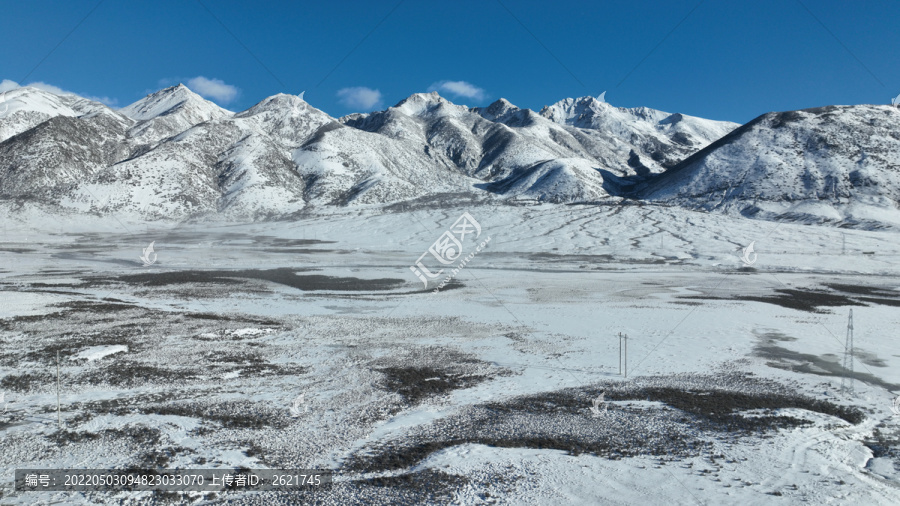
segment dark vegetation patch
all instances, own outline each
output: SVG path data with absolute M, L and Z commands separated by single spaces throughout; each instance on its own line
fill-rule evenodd
M 291 239 L 267 237 L 257 237 L 256 240 L 270 246 L 282 248 L 283 247 L 308 246 L 330 244 L 336 243 L 336 241 L 321 240 L 313 239 Z
M 260 462 L 270 468 L 278 468 L 279 466 L 269 460 L 263 448 L 255 441 L 245 441 L 241 444 L 248 448 L 243 452 L 248 457 L 257 459 Z
M 77 426 L 87 422 L 91 420 L 95 417 L 95 413 L 90 413 L 78 410 L 75 415 L 67 417 L 66 425 L 72 427 Z M 69 406 L 69 410 L 72 411 L 74 406 Z M 77 403 L 79 406 L 83 403 Z
M 824 283 L 824 286 L 836 291 L 853 294 L 886 297 L 900 298 L 900 294 L 896 291 L 878 287 L 857 285 L 853 285 L 834 283 Z
M 900 294 L 892 290 L 877 287 L 834 283 L 827 283 L 823 285 L 830 290 L 812 289 L 808 290 L 785 288 L 775 290 L 776 294 L 766 296 L 738 295 L 730 297 L 718 297 L 701 295 L 683 296 L 677 297 L 681 299 L 726 300 L 754 301 L 777 305 L 786 308 L 815 313 L 822 313 L 821 307 L 864 306 L 868 303 L 900 307 Z
M 95 433 L 85 432 L 80 432 L 65 430 L 58 430 L 45 436 L 49 440 L 60 446 L 69 446 L 67 445 L 92 441 L 100 439 L 100 435 Z
M 55 384 L 55 376 L 48 373 L 23 373 L 19 374 L 11 374 L 3 377 L 0 381 L 0 388 L 11 391 L 18 392 L 28 392 L 40 386 Z
M 866 418 L 859 409 L 836 405 L 830 402 L 805 397 L 778 394 L 762 395 L 720 390 L 702 391 L 689 391 L 673 388 L 649 388 L 625 395 L 622 400 L 639 399 L 645 396 L 650 400 L 658 401 L 691 414 L 709 423 L 720 425 L 719 430 L 734 432 L 738 431 L 751 432 L 806 425 L 811 422 L 790 417 L 780 416 L 766 416 L 748 418 L 734 412 L 746 410 L 765 410 L 769 412 L 786 408 L 796 408 L 833 416 L 853 424 L 860 424 Z M 617 400 L 618 393 L 613 392 L 609 400 Z
M 141 408 L 145 414 L 171 415 L 202 419 L 206 421 L 215 423 L 225 428 L 234 429 L 245 429 L 282 428 L 288 426 L 288 421 L 285 417 L 287 410 L 275 411 L 269 406 L 264 407 L 255 403 L 230 401 L 216 404 L 182 403 L 171 403 Z
M 796 408 L 831 415 L 857 425 L 865 418 L 860 410 L 794 394 L 785 386 L 744 375 L 734 375 L 730 378 L 699 377 L 680 381 L 670 378 L 643 378 L 633 385 L 612 384 L 586 389 L 563 390 L 477 405 L 467 412 L 451 418 L 439 420 L 402 440 L 383 442 L 350 457 L 345 463 L 346 469 L 367 472 L 405 469 L 416 465 L 436 451 L 464 444 L 480 444 L 497 447 L 563 450 L 573 455 L 588 454 L 614 459 L 644 455 L 673 458 L 696 456 L 706 453 L 714 439 L 733 441 L 750 436 L 762 436 L 774 430 L 810 425 L 810 421 L 777 413 L 777 409 Z M 592 399 L 605 389 L 605 401 L 655 401 L 664 404 L 664 408 L 606 404 L 606 410 L 597 418 L 591 413 Z
M 183 315 L 186 318 L 200 319 L 204 320 L 225 321 L 229 321 L 232 319 L 225 315 L 218 314 L 202 313 L 187 313 Z
M 870 303 L 884 305 L 889 306 L 900 307 L 900 299 L 889 299 L 869 297 L 857 297 L 857 300 Z
M 130 349 L 142 349 L 141 341 L 131 342 L 129 338 L 142 337 L 134 328 L 141 326 L 135 323 L 119 324 L 124 320 L 134 321 L 140 318 L 153 317 L 156 313 L 133 306 L 92 302 L 86 304 L 66 303 L 58 306 L 70 306 L 60 312 L 52 312 L 44 314 L 11 318 L 0 320 L 0 329 L 13 332 L 17 331 L 34 337 L 26 347 L 33 350 L 25 355 L 40 360 L 45 360 L 51 352 L 54 364 L 56 351 L 60 351 L 62 356 L 66 356 L 82 347 L 112 344 L 128 344 Z M 108 313 L 112 318 L 99 318 L 95 312 Z M 133 310 L 131 314 L 123 315 L 122 311 Z
M 273 364 L 264 359 L 259 352 L 247 351 L 240 353 L 230 351 L 225 353 L 211 352 L 204 355 L 204 360 L 218 369 L 223 369 L 229 371 L 240 371 L 241 376 L 250 376 L 257 377 L 273 375 L 298 375 L 305 374 L 308 368 L 292 364 Z
M 145 286 L 146 287 L 158 287 L 179 284 L 194 284 L 198 283 L 232 285 L 239 285 L 244 282 L 236 278 L 240 278 L 241 276 L 231 274 L 227 271 L 195 271 L 181 271 L 150 273 L 143 273 L 139 274 L 118 276 L 114 279 L 128 284 Z
M 820 356 L 798 352 L 777 345 L 770 340 L 754 347 L 754 355 L 769 360 L 767 366 L 783 369 L 789 369 L 801 373 L 835 377 L 844 376 L 882 387 L 890 391 L 900 390 L 900 385 L 889 383 L 870 373 L 856 370 L 852 372 L 844 369 L 840 362 L 826 360 Z M 865 362 L 878 366 L 878 358 L 874 361 L 869 360 Z
M 421 490 L 431 488 L 423 485 L 425 485 L 429 482 L 437 481 L 443 484 L 458 487 L 466 484 L 470 481 L 462 476 L 448 474 L 438 470 L 426 469 L 420 472 L 402 474 L 393 476 L 377 477 L 355 480 L 352 482 L 358 484 L 363 484 L 376 487 L 387 487 L 395 489 L 400 489 Z
M 130 426 L 114 429 L 108 429 L 97 432 L 58 430 L 45 436 L 47 439 L 61 445 L 66 445 L 94 441 L 101 439 L 112 440 L 125 440 L 139 447 L 143 447 L 154 446 L 160 441 L 161 433 L 158 429 L 145 426 Z
M 869 303 L 896 307 L 900 307 L 900 292 L 893 290 L 880 287 L 870 286 L 841 284 L 837 283 L 825 283 L 825 286 L 834 290 L 855 295 L 856 300 Z
M 199 378 L 193 370 L 170 368 L 145 364 L 129 360 L 117 360 L 98 370 L 88 371 L 79 378 L 83 381 L 92 384 L 107 384 L 112 386 L 128 388 L 162 382 L 173 384 L 179 384 Z
M 264 346 L 264 343 L 252 342 L 254 340 L 268 334 L 266 333 L 261 333 L 257 334 L 253 333 L 249 334 L 241 334 L 232 331 L 235 329 L 223 329 L 216 332 L 204 332 L 206 333 L 192 335 L 191 338 L 200 341 L 220 343 L 226 341 L 252 341 L 245 343 L 248 346 Z
M 21 289 L 17 292 L 30 293 L 37 293 L 52 294 L 70 296 L 74 294 L 72 291 L 55 290 L 47 289 L 39 289 L 29 290 Z M 53 285 L 58 288 L 60 287 L 67 288 L 63 285 Z M 78 293 L 77 295 L 83 296 L 84 294 Z M 77 288 L 76 286 L 72 288 Z
M 75 411 L 79 413 L 70 419 L 70 424 L 79 424 L 88 421 L 96 415 L 112 414 L 118 416 L 123 416 L 137 411 L 136 406 L 143 404 L 164 402 L 172 399 L 175 394 L 169 391 L 161 392 L 137 394 L 130 394 L 125 396 L 99 400 L 82 402 L 75 402 L 69 405 L 70 407 L 69 411 Z
M 571 255 L 543 252 L 529 254 L 529 258 L 532 260 L 539 260 L 555 262 L 562 262 L 569 263 L 574 262 L 583 263 L 607 263 L 613 261 L 614 257 L 608 254 L 594 255 Z
M 866 350 L 854 349 L 854 357 L 865 364 L 875 367 L 889 367 L 886 361 L 878 357 L 876 354 L 865 351 Z M 835 355 L 831 355 L 835 358 L 838 357 Z
M 72 289 L 81 288 L 86 286 L 80 283 L 77 284 L 73 283 L 47 283 L 35 282 L 28 285 L 29 288 L 34 289 L 51 289 L 68 288 Z M 68 292 L 56 290 L 34 290 L 43 293 L 54 293 L 59 294 L 72 295 L 72 292 Z
M 59 352 L 60 362 L 63 366 L 76 363 L 68 359 L 87 347 L 100 346 L 127 345 L 129 354 L 142 350 L 147 345 L 139 341 L 133 341 L 129 338 L 137 337 L 134 333 L 115 329 L 111 329 L 99 334 L 75 334 L 63 336 L 57 336 L 51 341 L 24 354 L 24 360 L 33 361 L 51 365 L 55 367 L 57 359 L 57 352 Z M 121 356 L 121 351 L 98 360 L 94 363 L 101 364 L 115 359 L 114 357 Z M 81 359 L 77 362 L 84 363 Z
M 464 288 L 467 286 L 460 281 L 455 278 L 444 284 L 444 286 L 439 289 L 438 293 Z M 435 288 L 427 289 L 420 291 L 402 293 L 401 295 L 405 295 L 411 293 L 424 293 L 433 292 L 436 287 Z
M 361 488 L 353 492 L 365 495 L 368 488 L 377 489 L 390 489 L 393 504 L 449 504 L 454 498 L 454 491 L 468 484 L 470 480 L 463 476 L 449 474 L 439 470 L 424 469 L 417 472 L 385 477 L 375 477 L 366 479 L 354 480 L 350 483 Z
M 377 444 L 374 448 L 350 457 L 345 463 L 345 469 L 363 472 L 378 472 L 404 469 L 417 465 L 435 452 L 465 444 L 478 444 L 501 448 L 520 448 L 562 450 L 572 455 L 590 454 L 615 460 L 641 455 L 670 456 L 694 456 L 711 447 L 710 443 L 702 440 L 672 419 L 671 413 L 656 417 L 656 433 L 640 432 L 640 427 L 631 422 L 627 426 L 617 423 L 620 433 L 612 434 L 596 425 L 609 423 L 608 418 L 599 422 L 586 413 L 582 402 L 581 413 L 576 414 L 561 412 L 538 414 L 518 410 L 505 413 L 496 413 L 483 406 L 477 407 L 469 413 L 466 420 L 456 419 L 439 423 L 442 429 L 424 436 L 407 436 L 405 440 Z M 632 416 L 646 415 L 646 412 L 633 412 Z
M 352 277 L 339 277 L 314 274 L 310 275 L 297 274 L 298 269 L 284 268 L 262 270 L 258 269 L 248 270 L 177 271 L 173 272 L 147 273 L 119 276 L 114 279 L 122 282 L 150 287 L 166 286 L 175 284 L 198 283 L 209 283 L 231 285 L 242 283 L 241 279 L 249 279 L 267 281 L 306 291 L 329 290 L 352 291 L 390 290 L 406 284 L 405 280 L 396 278 L 364 279 Z
M 777 295 L 762 296 L 744 295 L 737 295 L 730 297 L 717 297 L 701 295 L 693 296 L 680 296 L 679 299 L 725 300 L 755 301 L 776 305 L 786 308 L 815 313 L 822 312 L 819 307 L 866 306 L 846 296 L 837 294 L 822 290 L 776 289 Z
M 161 431 L 156 428 L 139 425 L 128 425 L 123 427 L 114 429 L 105 429 L 99 433 L 105 437 L 111 439 L 126 440 L 138 446 L 148 447 L 157 445 L 161 439 Z
M 195 340 L 207 342 L 220 342 L 228 338 L 222 333 L 215 333 L 209 332 L 204 335 L 192 335 L 191 338 Z
M 235 317 L 221 314 L 207 313 L 186 313 L 182 315 L 187 318 L 206 320 L 223 321 L 235 321 L 247 324 L 254 324 L 266 326 L 280 326 L 281 322 L 275 320 L 271 320 L 255 318 L 251 318 Z
M 121 303 L 99 302 L 79 300 L 77 301 L 67 301 L 54 306 L 80 311 L 85 311 L 105 313 L 123 311 L 134 309 L 141 309 L 133 304 Z
M 464 375 L 444 370 L 440 370 L 428 367 L 388 367 L 375 370 L 384 374 L 385 388 L 402 395 L 408 404 L 415 405 L 427 398 L 444 394 L 457 389 L 464 389 L 473 386 L 486 379 L 486 376 L 474 375 Z
M 57 319 L 62 316 L 62 312 L 51 312 L 46 314 L 36 315 L 28 315 L 16 316 L 9 318 L 0 319 L 0 330 L 9 331 L 15 330 L 17 327 L 30 324 L 41 324 L 46 322 L 51 319 Z
M 568 264 L 573 263 L 598 264 L 612 263 L 625 264 L 652 265 L 657 265 L 666 264 L 666 259 L 658 258 L 622 258 L 607 254 L 594 255 L 572 254 L 573 255 L 541 252 L 528 255 L 530 260 L 539 261 Z M 586 268 L 585 265 L 580 268 Z
M 155 448 L 142 452 L 136 459 L 136 466 L 142 469 L 164 469 L 168 468 L 172 458 L 184 453 L 195 453 L 191 450 L 180 446 L 169 447 L 156 449 Z
M 260 251 L 272 253 L 291 254 L 313 254 L 318 253 L 341 254 L 347 254 L 351 251 L 343 250 L 313 249 L 314 248 L 264 248 Z
M 873 458 L 887 458 L 892 460 L 896 469 L 900 463 L 900 435 L 894 427 L 876 427 L 873 431 L 872 437 L 863 441 L 864 445 L 872 450 Z
M 856 409 L 843 407 L 827 402 L 804 397 L 773 393 L 769 394 L 747 394 L 730 390 L 686 389 L 667 387 L 642 387 L 644 388 L 606 390 L 605 401 L 632 401 L 639 400 L 659 402 L 693 415 L 704 423 L 721 425 L 718 430 L 732 432 L 738 431 L 751 432 L 769 428 L 780 428 L 778 424 L 771 426 L 761 426 L 758 418 L 748 419 L 734 412 L 746 410 L 773 410 L 787 408 L 799 408 L 835 416 L 853 424 L 860 423 L 864 418 L 863 413 Z M 573 414 L 583 413 L 586 406 L 590 406 L 590 398 L 572 393 L 551 392 L 534 396 L 529 396 L 502 403 L 487 403 L 486 407 L 496 413 L 527 412 L 537 414 L 554 414 L 562 412 Z M 799 421 L 798 425 L 806 425 L 807 421 Z

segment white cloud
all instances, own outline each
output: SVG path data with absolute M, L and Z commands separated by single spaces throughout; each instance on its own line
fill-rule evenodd
M 88 99 L 94 101 L 102 103 L 107 106 L 112 108 L 117 106 L 118 102 L 118 99 L 105 96 L 100 97 L 96 96 L 87 96 Z
M 0 92 L 5 92 L 19 87 L 18 83 L 7 79 L 3 79 L 0 83 Z
M 359 109 L 369 111 L 381 107 L 382 103 L 382 95 L 379 90 L 375 90 L 365 87 L 350 87 L 339 90 L 337 93 L 340 103 L 351 109 Z
M 203 97 L 212 99 L 223 104 L 226 104 L 234 100 L 238 95 L 240 90 L 237 87 L 227 84 L 221 80 L 215 78 L 211 79 L 202 76 L 198 76 L 188 80 L 187 85 L 189 88 Z
M 458 97 L 462 97 L 472 99 L 476 101 L 483 101 L 487 96 L 485 90 L 465 81 L 440 81 L 432 84 L 428 89 L 427 92 L 437 91 Z
M 57 86 L 38 81 L 29 83 L 25 86 L 38 89 L 58 95 L 76 95 L 94 101 L 99 102 L 111 107 L 115 106 L 119 100 L 105 96 L 101 97 L 85 95 L 65 90 Z M 0 92 L 3 92 L 18 88 L 21 86 L 12 80 L 5 79 L 0 82 Z
M 27 86 L 35 88 L 52 93 L 57 95 L 61 95 L 76 94 L 65 90 L 57 86 L 42 82 L 31 82 Z

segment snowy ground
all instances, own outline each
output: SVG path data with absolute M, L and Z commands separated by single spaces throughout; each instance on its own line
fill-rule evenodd
M 900 358 L 893 344 L 900 325 L 900 235 L 745 220 L 652 206 L 474 206 L 395 210 L 340 210 L 296 221 L 245 225 L 150 225 L 122 220 L 54 220 L 29 228 L 5 223 L 0 251 L 0 440 L 0 504 L 149 504 L 170 500 L 196 503 L 451 504 L 899 504 L 900 416 L 892 415 L 892 392 L 900 392 Z M 127 466 L 174 468 L 328 468 L 336 471 L 333 487 L 303 494 L 239 493 L 166 497 L 149 493 L 16 493 L 11 488 L 14 468 L 94 468 Z M 475 217 L 489 241 L 440 293 L 426 290 L 409 268 L 465 210 Z M 854 395 L 840 394 L 842 356 L 850 307 L 855 321 Z M 628 334 L 628 379 L 619 374 L 619 333 Z M 56 352 L 60 352 L 62 431 L 56 421 Z M 749 268 L 740 261 L 742 249 L 753 240 L 756 260 Z M 147 267 L 139 258 L 151 241 L 157 258 Z M 598 413 L 591 410 L 600 392 L 606 392 Z

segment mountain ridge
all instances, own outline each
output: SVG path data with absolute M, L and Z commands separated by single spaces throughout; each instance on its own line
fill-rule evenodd
M 625 198 L 770 219 L 795 219 L 869 226 L 873 220 L 860 217 L 863 200 L 868 214 L 896 209 L 900 183 L 893 175 L 896 167 L 897 109 L 886 106 L 837 106 L 762 115 L 744 126 L 642 107 L 621 108 L 589 96 L 563 99 L 536 111 L 520 108 L 502 98 L 482 108 L 457 105 L 435 92 L 413 94 L 387 109 L 335 118 L 307 103 L 301 95 L 275 94 L 239 112 L 228 111 L 201 97 L 182 84 L 159 90 L 119 110 L 75 96 L 60 96 L 32 88 L 19 88 L 0 94 L 8 110 L 0 112 L 0 162 L 0 203 L 38 201 L 61 212 L 81 212 L 89 201 L 92 212 L 129 214 L 154 219 L 181 219 L 198 213 L 233 220 L 274 219 L 325 206 L 383 205 L 463 193 L 496 201 L 532 200 L 559 203 L 618 201 Z M 857 215 L 823 202 L 824 187 L 816 177 L 817 165 L 826 166 L 832 192 L 853 200 Z M 820 206 L 818 213 L 774 205 L 800 201 Z M 850 161 L 855 152 L 870 157 L 854 170 Z M 760 185 L 759 180 L 787 177 L 782 185 Z M 870 135 L 840 133 L 842 126 Z M 868 181 L 884 189 L 862 191 Z M 775 167 L 804 168 L 781 173 Z

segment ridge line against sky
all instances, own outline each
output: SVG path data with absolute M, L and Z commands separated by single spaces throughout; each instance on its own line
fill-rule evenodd
M 9 4 L 3 13 L 8 28 L 0 34 L 0 44 L 12 49 L 0 64 L 0 80 L 16 81 L 16 75 L 95 99 L 115 107 L 125 106 L 159 89 L 182 82 L 192 90 L 230 110 L 243 110 L 275 93 L 305 94 L 307 101 L 333 116 L 382 109 L 417 92 L 435 91 L 457 104 L 482 107 L 502 97 L 520 107 L 536 110 L 565 98 L 606 94 L 606 101 L 621 107 L 645 106 L 669 112 L 744 123 L 763 113 L 828 105 L 887 104 L 900 93 L 900 54 L 887 48 L 900 46 L 896 2 L 881 0 L 852 5 L 834 0 L 815 2 L 762 0 L 749 4 L 728 5 L 694 0 L 649 1 L 607 6 L 564 0 L 553 5 L 532 1 L 477 2 L 465 0 L 449 5 L 398 1 L 342 2 L 325 5 L 272 2 L 262 9 L 235 1 L 132 3 L 36 0 Z

